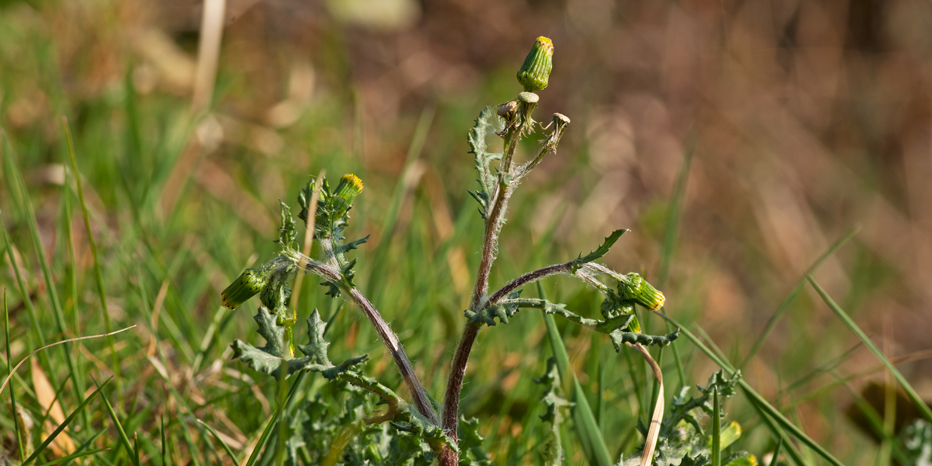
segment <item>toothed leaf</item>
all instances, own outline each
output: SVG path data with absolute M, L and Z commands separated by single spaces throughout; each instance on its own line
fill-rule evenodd
M 294 241 L 296 237 L 296 224 L 292 216 L 290 207 L 282 201 L 280 201 L 280 205 L 281 225 L 279 229 L 279 238 L 275 241 L 281 245 L 283 250 L 290 249 L 294 249 Z
M 574 271 L 576 270 L 584 264 L 597 260 L 606 255 L 614 244 L 624 233 L 628 231 L 627 229 L 620 229 L 612 232 L 599 247 L 585 256 L 580 255 L 577 259 L 573 261 L 574 265 L 573 266 Z
M 234 340 L 232 347 L 234 354 L 234 359 L 238 358 L 249 365 L 254 370 L 268 374 L 276 375 L 283 362 L 286 364 L 288 376 L 312 363 L 310 358 L 291 358 L 287 357 L 288 345 L 285 337 L 286 327 L 277 323 L 277 316 L 264 307 L 260 307 L 258 313 L 254 318 L 259 326 L 258 332 L 266 341 L 266 345 L 258 348 L 240 340 Z
M 556 360 L 552 357 L 548 359 L 546 372 L 539 378 L 534 378 L 535 382 L 544 386 L 545 390 L 542 400 L 545 405 L 545 413 L 539 416 L 543 421 L 550 423 L 550 428 L 543 446 L 541 452 L 545 465 L 550 466 L 563 465 L 564 455 L 560 438 L 560 425 L 564 419 L 562 409 L 575 405 L 562 396 L 561 379 L 556 364 Z
M 316 360 L 320 364 L 331 365 L 327 352 L 330 343 L 326 341 L 323 334 L 326 328 L 326 323 L 321 318 L 318 310 L 316 308 L 307 320 L 308 328 L 308 335 L 309 343 L 306 345 L 299 345 L 298 349 L 307 356 Z

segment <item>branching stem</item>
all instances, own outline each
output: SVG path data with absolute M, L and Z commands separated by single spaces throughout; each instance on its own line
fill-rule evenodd
M 488 301 L 488 305 L 498 304 L 510 294 L 522 287 L 552 275 L 566 274 L 572 271 L 573 261 L 564 263 L 551 265 L 524 274 L 513 280 L 492 294 Z
M 479 268 L 477 272 L 477 278 L 469 310 L 478 311 L 485 307 L 491 268 L 496 256 L 499 234 L 504 223 L 504 215 L 514 187 L 508 171 L 516 148 L 519 135 L 517 128 L 511 128 L 505 138 L 505 153 L 498 188 L 492 197 L 493 205 L 487 216 Z M 461 388 L 471 350 L 481 328 L 481 324 L 476 322 L 467 322 L 453 357 L 445 395 L 442 416 L 442 426 L 445 434 L 458 442 L 457 426 Z M 458 454 L 450 448 L 444 448 L 440 456 L 440 466 L 455 466 L 458 462 Z

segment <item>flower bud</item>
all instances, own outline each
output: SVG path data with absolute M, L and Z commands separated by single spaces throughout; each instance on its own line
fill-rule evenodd
M 256 294 L 265 287 L 268 281 L 268 273 L 255 269 L 247 269 L 231 284 L 221 292 L 221 299 L 222 305 L 230 309 L 235 309 L 244 302 Z
M 338 185 L 333 195 L 343 198 L 348 204 L 352 204 L 353 200 L 361 193 L 364 188 L 363 182 L 359 178 L 352 174 L 347 174 L 342 176 Z
M 625 276 L 626 280 L 619 281 L 618 288 L 618 292 L 622 299 L 627 300 L 631 300 L 652 311 L 656 311 L 663 307 L 665 300 L 664 295 L 636 273 L 630 273 Z
M 548 86 L 548 82 L 552 67 L 553 45 L 551 40 L 547 37 L 539 36 L 531 49 L 517 75 L 518 80 L 527 92 L 543 90 Z
M 347 174 L 342 176 L 338 185 L 334 191 L 332 201 L 335 208 L 335 218 L 339 218 L 349 210 L 354 200 L 362 191 L 364 187 L 362 182 L 359 178 L 352 174 Z

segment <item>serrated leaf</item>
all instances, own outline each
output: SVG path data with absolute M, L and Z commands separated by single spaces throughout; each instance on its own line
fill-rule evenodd
M 298 345 L 298 349 L 307 356 L 317 361 L 317 363 L 325 365 L 331 365 L 327 352 L 330 343 L 324 338 L 324 334 L 327 324 L 321 319 L 319 311 L 315 309 L 307 320 L 308 328 L 308 335 L 309 343 L 306 345 Z
M 707 455 L 698 454 L 693 458 L 688 452 L 682 459 L 679 464 L 679 466 L 704 466 L 708 463 L 709 459 Z
M 465 315 L 470 322 L 476 322 L 492 326 L 496 326 L 495 318 L 498 318 L 501 323 L 505 324 L 509 323 L 509 319 L 517 313 L 521 304 L 515 300 L 520 297 L 522 290 L 519 290 L 508 295 L 507 299 L 500 303 L 486 308 L 479 312 L 474 312 L 469 310 L 465 311 Z
M 706 387 L 698 386 L 700 394 L 689 398 L 690 388 L 685 386 L 678 395 L 673 398 L 671 411 L 662 422 L 659 433 L 660 442 L 657 447 L 653 464 L 662 466 L 677 465 L 703 465 L 708 463 L 711 451 L 710 437 L 703 432 L 699 419 L 714 415 L 712 395 L 714 390 L 719 393 L 720 405 L 724 406 L 724 400 L 735 394 L 735 387 L 740 377 L 739 374 L 730 379 L 725 377 L 724 372 L 720 370 L 711 375 Z M 721 431 L 721 448 L 723 449 L 740 436 L 740 425 L 733 423 Z M 647 427 L 639 419 L 637 427 L 642 434 L 646 433 Z M 718 416 L 724 418 L 724 410 L 720 409 Z
M 562 408 L 570 407 L 575 404 L 562 397 L 561 381 L 555 358 L 548 358 L 546 372 L 539 378 L 534 378 L 535 382 L 544 386 L 546 390 L 542 399 L 545 405 L 546 411 L 539 417 L 545 422 L 550 423 L 550 429 L 541 451 L 545 466 L 563 465 L 564 453 L 560 439 L 560 425 L 563 420 Z
M 483 219 L 487 219 L 489 203 L 489 194 L 484 190 L 470 191 L 466 191 L 480 204 L 479 211 L 480 215 Z
M 673 342 L 678 337 L 679 331 L 678 328 L 668 335 L 648 335 L 640 333 L 628 331 L 624 331 L 619 329 L 614 330 L 609 334 L 615 347 L 617 353 L 624 347 L 626 343 L 659 346 L 666 346 Z
M 458 432 L 459 436 L 458 446 L 461 452 L 459 460 L 459 464 L 465 466 L 470 466 L 475 465 L 479 466 L 490 465 L 491 461 L 486 452 L 482 449 L 483 439 L 479 433 L 479 421 L 475 418 L 468 420 L 461 416 Z
M 298 204 L 301 210 L 297 216 L 307 225 L 307 217 L 309 210 L 309 205 L 313 195 L 313 190 L 316 181 L 316 177 L 311 177 L 307 184 L 299 192 L 297 198 Z
M 467 137 L 470 151 L 475 157 L 476 167 L 479 174 L 479 181 L 483 191 L 487 193 L 494 193 L 497 181 L 490 165 L 494 160 L 499 160 L 503 157 L 501 153 L 488 153 L 488 139 L 503 131 L 506 122 L 497 114 L 497 107 L 489 106 L 481 111 Z
M 335 254 L 343 254 L 349 251 L 357 249 L 359 245 L 366 243 L 369 239 L 370 235 L 365 236 L 365 237 L 355 241 L 350 242 L 337 245 L 334 246 L 334 250 Z
M 603 242 L 600 246 L 585 256 L 580 255 L 573 263 L 574 271 L 586 263 L 592 262 L 599 259 L 607 254 L 616 241 L 626 232 L 629 230 L 625 229 L 620 229 L 612 232 Z
M 279 229 L 279 238 L 275 241 L 281 245 L 283 250 L 290 249 L 294 249 L 294 241 L 296 237 L 296 224 L 292 216 L 290 207 L 282 201 L 280 201 L 280 205 L 281 225 Z
M 237 339 L 231 346 L 234 352 L 234 359 L 238 358 L 257 371 L 272 375 L 277 375 L 283 361 L 287 364 L 287 376 L 311 364 L 311 358 L 288 358 L 288 344 L 285 338 L 285 327 L 277 323 L 277 316 L 266 308 L 260 306 L 258 313 L 254 318 L 259 326 L 258 332 L 267 342 L 261 349 Z
M 328 379 L 331 380 L 335 379 L 338 375 L 347 373 L 354 367 L 367 361 L 369 358 L 368 353 L 361 356 L 350 358 L 338 365 L 330 367 L 320 372 Z M 361 378 L 364 376 L 358 376 Z M 374 379 L 370 379 L 374 382 Z

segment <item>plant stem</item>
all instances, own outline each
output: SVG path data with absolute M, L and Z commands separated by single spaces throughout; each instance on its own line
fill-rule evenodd
M 470 307 L 471 311 L 479 311 L 484 307 L 488 290 L 489 274 L 496 255 L 499 235 L 513 186 L 500 178 L 499 188 L 495 193 L 493 207 L 489 213 L 487 220 L 476 283 Z M 444 400 L 442 424 L 445 433 L 453 440 L 457 441 L 457 423 L 461 388 L 471 350 L 481 328 L 481 323 L 469 322 L 465 327 L 453 357 Z M 444 448 L 440 456 L 440 466 L 455 466 L 458 462 L 458 454 L 450 448 Z M 506 150 L 505 160 L 510 161 L 517 144 L 511 141 L 517 138 L 513 132 L 506 136 L 505 146 Z
M 397 337 L 375 307 L 357 288 L 348 286 L 343 280 L 338 270 L 328 265 L 308 258 L 304 258 L 305 270 L 321 277 L 339 286 L 342 293 L 357 305 L 373 325 L 376 331 L 391 354 L 411 394 L 417 411 L 428 419 L 431 423 L 438 425 L 439 421 L 426 393 Z M 325 256 L 336 262 L 331 243 L 322 239 L 319 243 L 324 250 Z
M 406 354 L 397 337 L 374 306 L 369 301 L 357 288 L 352 288 L 346 292 L 360 308 L 373 325 L 383 342 L 389 350 L 410 392 L 417 410 L 431 422 L 435 425 L 439 422 L 427 395 L 416 374 Z
M 513 280 L 492 294 L 488 301 L 488 305 L 493 305 L 508 297 L 509 294 L 524 286 L 535 282 L 549 276 L 568 273 L 572 270 L 573 261 L 564 263 L 551 265 L 524 274 Z

